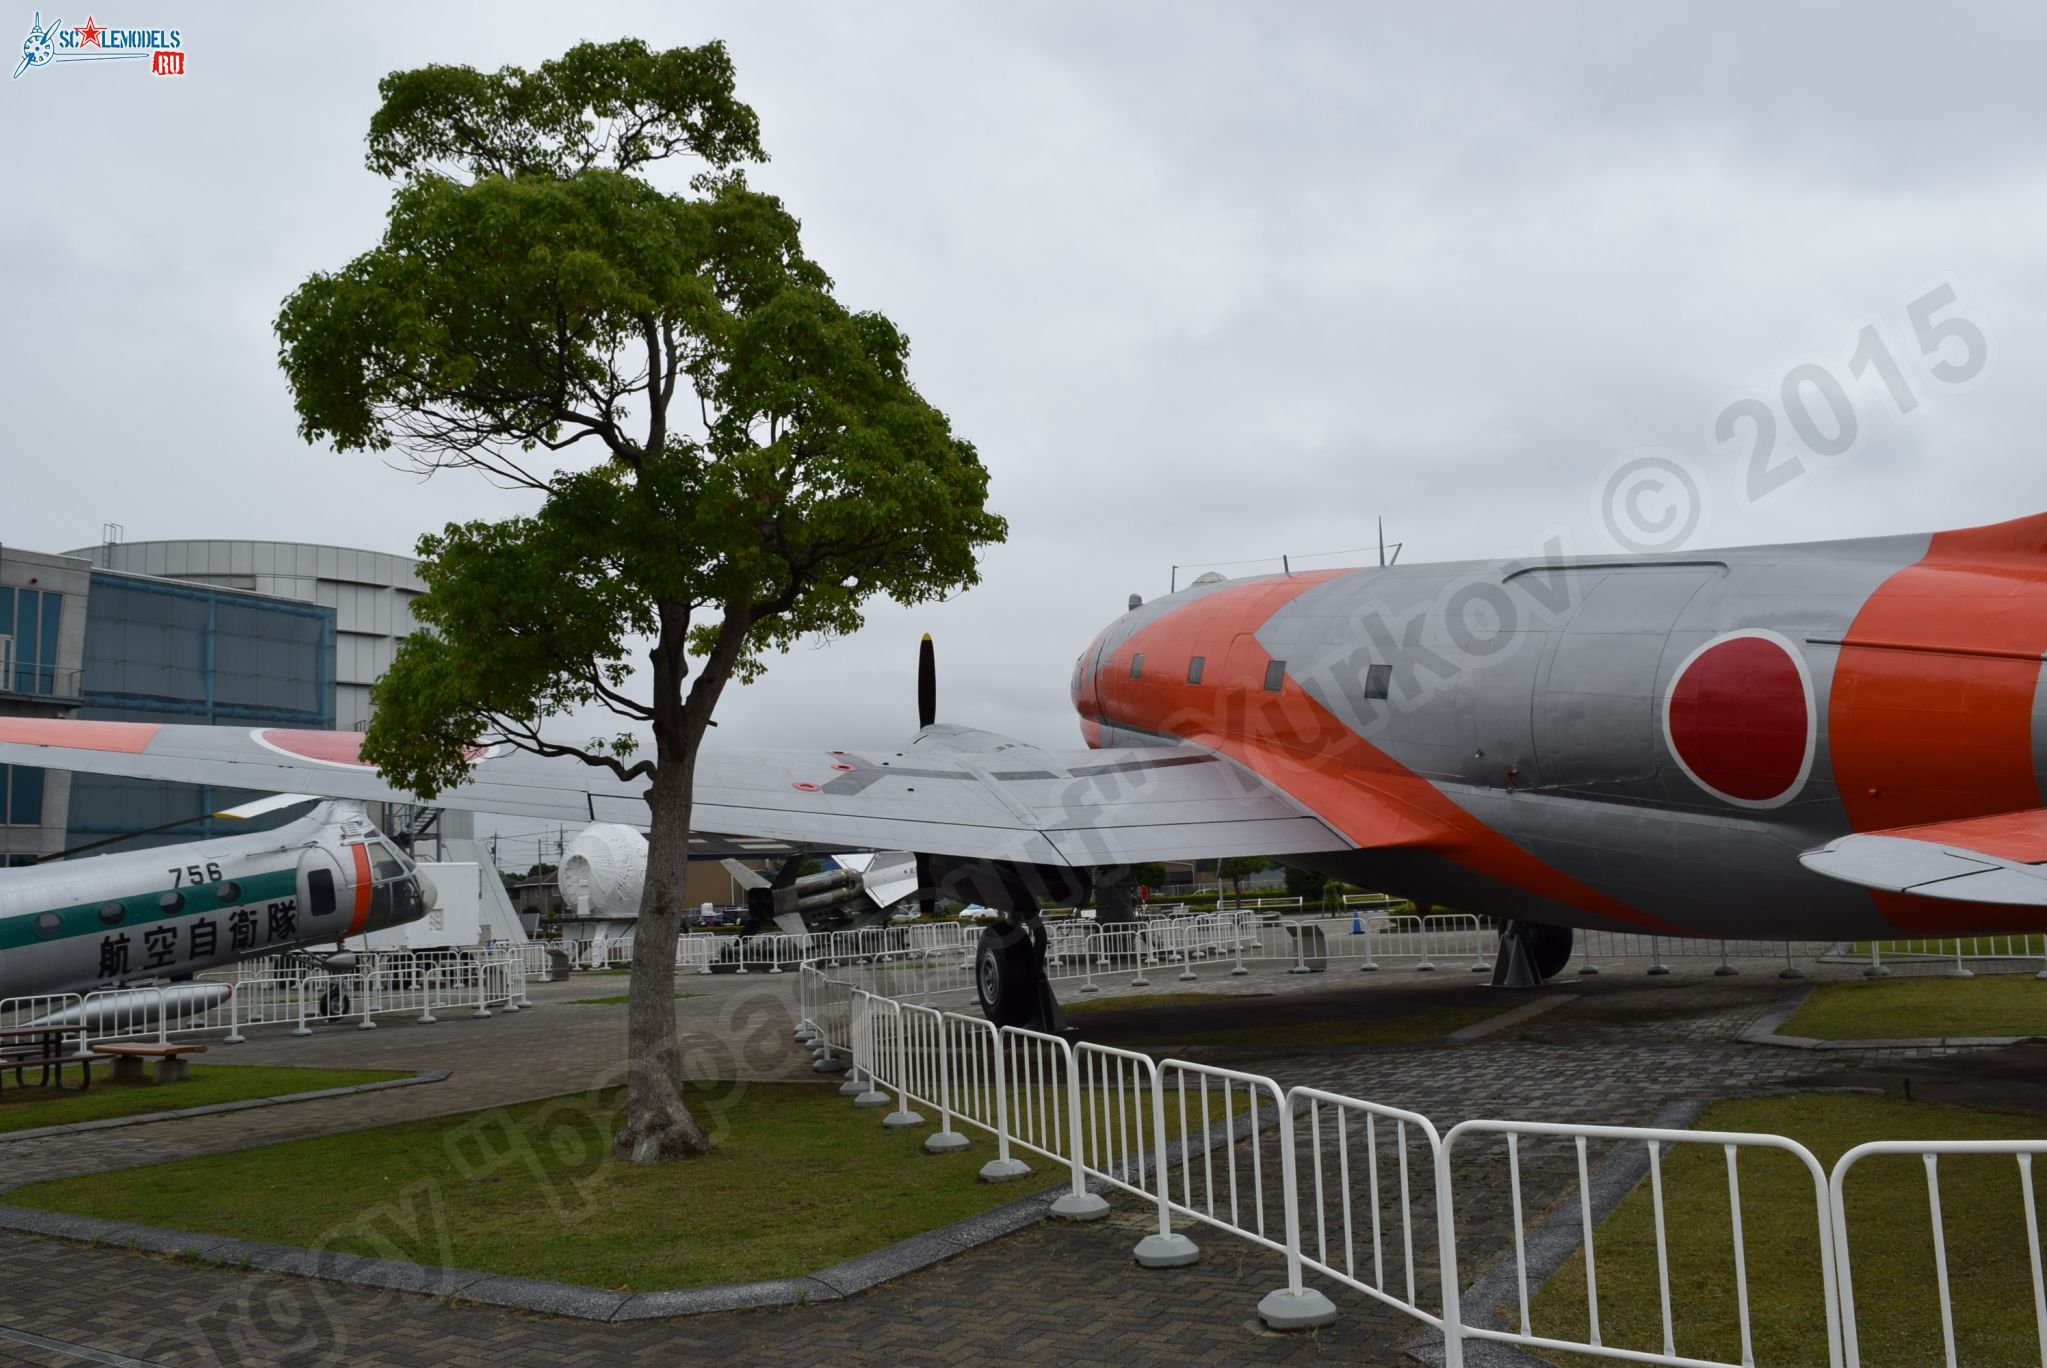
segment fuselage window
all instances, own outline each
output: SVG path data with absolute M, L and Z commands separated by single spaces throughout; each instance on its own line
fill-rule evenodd
M 1200 685 L 1205 664 L 1205 658 L 1200 656 L 1193 656 L 1190 661 L 1186 682 L 1190 685 Z
M 48 939 L 57 935 L 62 930 L 62 919 L 58 913 L 52 911 L 40 914 L 34 922 L 36 934 L 43 939 Z
M 337 904 L 333 873 L 326 869 L 314 869 L 308 872 L 307 879 L 310 914 L 315 917 L 332 916 L 336 910 Z
M 241 891 L 237 882 L 230 881 L 219 886 L 217 893 L 219 901 L 222 905 L 231 905 L 239 900 Z
M 160 909 L 167 914 L 174 914 L 181 911 L 185 904 L 185 899 L 183 894 L 179 892 L 167 892 L 160 897 L 159 902 Z
M 1269 663 L 1264 678 L 1264 689 L 1268 691 L 1277 692 L 1281 690 L 1285 674 L 1285 661 L 1274 660 Z
M 1391 664 L 1369 664 L 1365 670 L 1363 696 L 1366 700 L 1383 700 L 1389 698 L 1391 671 Z
M 111 926 L 120 924 L 125 918 L 127 909 L 123 903 L 116 901 L 111 901 L 102 905 L 98 915 L 103 924 Z
M 1130 677 L 1136 679 L 1142 676 L 1144 657 L 1143 653 L 1137 653 L 1133 655 L 1130 671 Z

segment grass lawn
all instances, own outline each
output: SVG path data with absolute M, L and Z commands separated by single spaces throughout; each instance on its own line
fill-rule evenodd
M 2047 983 L 2036 981 L 2031 974 L 1997 974 L 1964 980 L 1935 977 L 1906 977 L 1821 984 L 1779 1030 L 1781 1034 L 1830 1040 L 2047 1035 Z
M 801 1275 L 1015 1199 L 1019 1189 L 977 1182 L 977 1171 L 994 1150 L 980 1135 L 965 1153 L 930 1157 L 919 1147 L 932 1126 L 892 1131 L 823 1084 L 692 1084 L 687 1101 L 716 1139 L 712 1155 L 642 1168 L 611 1159 L 608 1141 L 623 1104 L 619 1089 L 29 1186 L 8 1195 L 18 1204 L 195 1231 L 635 1291 Z
M 622 995 L 566 1000 L 560 1005 L 602 1005 L 609 1006 L 624 1005 L 629 1002 L 629 995 Z M 673 995 L 677 1001 L 699 995 L 685 992 L 678 992 Z
M 66 1071 L 67 1086 L 62 1089 L 0 1086 L 0 1133 L 334 1088 L 410 1076 L 409 1072 L 228 1065 L 193 1063 L 187 1080 L 169 1084 L 117 1084 L 111 1081 L 108 1063 L 97 1062 L 90 1091 L 78 1090 L 76 1069 Z
M 1918 1368 L 1943 1361 L 1931 1228 L 1922 1160 L 1901 1155 L 1863 1160 L 1851 1171 L 1846 1190 L 1861 1359 L 1866 1368 Z M 2039 1360 L 2017 1164 L 2010 1157 L 1942 1157 L 1938 1169 L 1961 1363 L 2016 1364 Z M 1743 1153 L 1738 1171 L 1756 1363 L 1768 1365 L 1825 1365 L 1827 1358 L 1816 1213 L 1808 1171 L 1788 1155 Z M 1663 1156 L 1676 1350 L 1681 1354 L 1740 1361 L 1725 1157 L 1717 1147 L 1685 1144 Z M 1807 1094 L 1716 1103 L 1698 1119 L 1697 1128 L 1777 1133 L 1802 1142 L 1827 1170 L 1852 1145 L 1871 1139 L 2010 1139 L 2047 1135 L 2047 1118 L 2032 1114 L 1957 1108 L 1856 1094 Z M 1642 1350 L 1661 1350 L 1661 1332 L 1651 1193 L 1645 1180 L 1595 1232 L 1603 1343 Z M 1582 1338 L 1587 1322 L 1583 1255 L 1570 1259 L 1534 1297 L 1532 1319 L 1537 1334 Z M 1587 1356 L 1554 1355 L 1559 1364 L 1612 1363 Z

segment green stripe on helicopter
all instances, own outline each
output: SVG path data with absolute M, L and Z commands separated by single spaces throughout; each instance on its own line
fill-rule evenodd
M 91 903 L 16 915 L 0 921 L 0 951 L 114 932 L 124 927 L 142 926 L 201 913 L 230 913 L 239 908 L 296 898 L 296 870 L 288 869 L 247 875 L 241 878 L 159 890 Z

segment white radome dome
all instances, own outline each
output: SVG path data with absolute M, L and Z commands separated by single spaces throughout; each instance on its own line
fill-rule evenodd
M 564 902 L 574 913 L 601 916 L 635 915 L 640 910 L 648 857 L 647 841 L 638 831 L 621 825 L 597 824 L 584 829 L 571 841 L 559 873 L 559 885 Z

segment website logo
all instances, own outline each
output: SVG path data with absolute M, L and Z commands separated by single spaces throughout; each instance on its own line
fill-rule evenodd
M 45 26 L 38 10 L 22 43 L 21 56 L 12 78 L 18 80 L 26 71 L 52 65 L 86 62 L 147 62 L 151 75 L 182 76 L 185 72 L 181 30 L 167 28 L 102 26 L 90 15 L 83 25 L 66 26 L 58 19 Z

